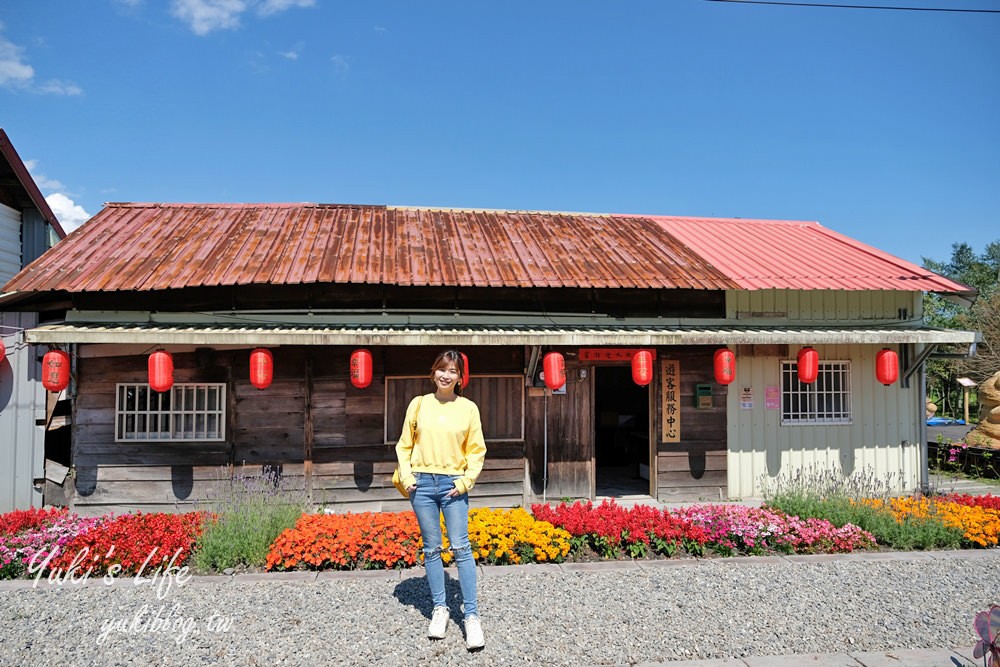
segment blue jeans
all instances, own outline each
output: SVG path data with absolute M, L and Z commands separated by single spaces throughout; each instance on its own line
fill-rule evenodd
M 443 542 L 439 516 L 443 513 L 452 552 L 455 558 L 463 598 L 464 614 L 466 618 L 478 614 L 476 583 L 476 566 L 468 536 L 469 499 L 467 493 L 452 497 L 446 497 L 447 493 L 454 489 L 454 481 L 458 476 L 416 472 L 417 486 L 409 497 L 418 521 L 423 541 L 425 571 L 434 606 L 446 607 L 445 575 L 441 554 Z

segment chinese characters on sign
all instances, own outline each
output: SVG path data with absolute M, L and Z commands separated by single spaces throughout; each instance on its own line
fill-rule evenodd
M 776 410 L 780 409 L 780 391 L 778 386 L 769 386 L 771 385 L 765 387 L 765 407 L 769 410 Z
M 662 364 L 661 390 L 662 402 L 662 441 L 673 443 L 680 442 L 680 375 L 679 360 L 664 360 Z
M 578 352 L 578 357 L 580 361 L 630 361 L 635 354 L 641 349 L 637 348 L 580 348 Z M 652 349 L 649 350 L 655 359 L 656 355 L 656 351 Z

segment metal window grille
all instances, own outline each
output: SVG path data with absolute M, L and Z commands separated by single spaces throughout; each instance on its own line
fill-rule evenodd
M 160 393 L 151 390 L 148 384 L 116 384 L 115 442 L 134 441 L 223 441 L 225 431 L 225 383 L 180 383 L 173 386 L 169 391 Z
M 811 384 L 805 384 L 799 381 L 796 361 L 781 361 L 782 424 L 851 424 L 851 402 L 850 361 L 820 361 L 817 380 Z

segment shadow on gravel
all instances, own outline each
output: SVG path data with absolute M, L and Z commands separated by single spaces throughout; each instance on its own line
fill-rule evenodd
M 393 595 L 401 604 L 413 607 L 429 620 L 432 615 L 433 604 L 425 577 L 406 577 L 395 587 Z M 451 621 L 459 624 L 463 621 L 461 589 L 458 580 L 453 577 L 446 571 L 445 585 L 446 589 L 446 603 L 449 609 Z

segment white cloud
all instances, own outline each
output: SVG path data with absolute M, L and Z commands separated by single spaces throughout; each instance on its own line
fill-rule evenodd
M 299 54 L 295 51 L 288 51 L 284 52 L 279 52 L 279 55 L 289 60 L 296 60 L 299 58 Z
M 240 19 L 243 14 L 252 8 L 258 16 L 265 17 L 282 12 L 293 7 L 310 7 L 315 5 L 315 0 L 172 0 L 171 12 L 176 17 L 187 23 L 196 34 L 203 36 L 215 30 L 234 29 L 240 27 Z
M 41 84 L 35 83 L 35 69 L 22 59 L 23 47 L 19 46 L 0 36 L 0 87 L 5 87 L 11 89 L 17 89 L 46 94 L 71 95 L 79 95 L 83 93 L 83 89 L 71 82 L 62 81 L 53 79 Z M 0 31 L 5 27 L 0 21 Z
M 78 228 L 92 216 L 81 206 L 77 204 L 71 199 L 63 193 L 54 193 L 49 195 L 45 198 L 50 207 L 63 228 L 68 233 Z
M 258 4 L 256 10 L 260 16 L 266 16 L 284 11 L 292 7 L 311 7 L 315 5 L 315 0 L 261 0 Z
M 239 26 L 239 17 L 247 8 L 246 3 L 241 0 L 172 0 L 172 13 L 178 18 L 188 23 L 196 34 L 203 36 L 214 30 L 225 29 L 233 29 Z
M 25 160 L 23 163 L 28 171 L 32 179 L 40 189 L 51 190 L 65 190 L 64 183 L 54 179 L 50 179 L 45 175 L 36 171 L 38 160 Z
M 38 86 L 37 89 L 39 92 L 62 95 L 71 96 L 81 95 L 83 92 L 82 88 L 73 83 L 52 79 Z
M 350 68 L 350 66 L 345 56 L 337 54 L 331 57 L 331 62 L 333 63 L 335 70 L 341 77 L 346 76 Z
M 24 86 L 30 84 L 34 76 L 34 69 L 22 61 L 21 53 L 24 49 L 0 36 L 0 86 Z

